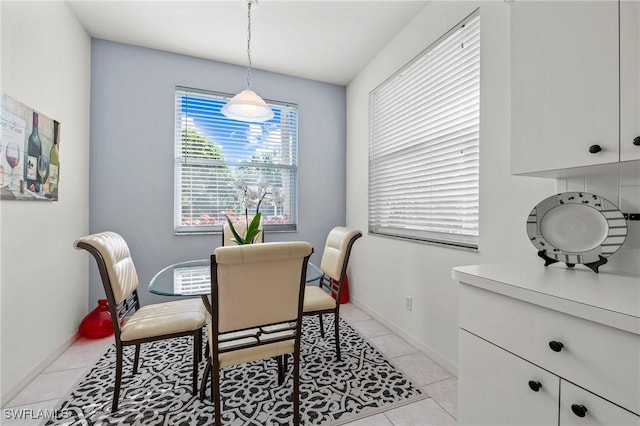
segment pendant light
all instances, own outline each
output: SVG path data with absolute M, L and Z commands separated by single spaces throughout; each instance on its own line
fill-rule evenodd
M 248 59 L 247 76 L 247 88 L 236 95 L 220 110 L 226 117 L 237 120 L 251 122 L 261 122 L 269 120 L 274 116 L 273 112 L 263 99 L 252 90 L 250 82 L 251 72 L 251 51 L 250 47 L 251 39 L 251 7 L 254 3 L 257 4 L 257 0 L 247 0 L 248 10 L 248 27 L 247 50 Z

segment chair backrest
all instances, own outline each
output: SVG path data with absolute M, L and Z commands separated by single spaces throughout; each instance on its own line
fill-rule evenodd
M 140 307 L 137 295 L 139 280 L 127 243 L 119 234 L 107 231 L 81 237 L 74 241 L 74 247 L 79 250 L 83 249 L 91 253 L 96 260 L 112 316 L 116 337 L 119 337 L 119 319 Z
M 321 269 L 324 274 L 336 281 L 341 282 L 345 274 L 352 246 L 355 241 L 363 235 L 359 230 L 338 226 L 331 230 L 327 238 L 321 262 Z
M 297 320 L 302 312 L 307 263 L 314 249 L 308 242 L 273 242 L 263 244 L 237 245 L 217 248 L 211 259 L 212 295 L 217 306 L 213 313 L 218 333 L 220 333 Z
M 223 225 L 222 244 L 224 246 L 228 246 L 235 245 L 237 244 L 233 241 L 234 237 L 232 233 L 228 223 L 226 221 Z M 242 222 L 237 222 L 239 223 L 234 223 L 234 228 L 240 235 L 244 235 L 246 228 L 246 224 Z M 262 229 L 256 236 L 253 243 L 264 243 L 264 233 Z

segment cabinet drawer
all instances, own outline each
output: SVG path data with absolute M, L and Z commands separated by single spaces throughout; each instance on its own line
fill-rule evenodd
M 567 426 L 608 426 L 612 425 L 621 426 L 640 426 L 640 417 L 625 410 L 585 390 L 565 381 L 561 381 L 560 402 L 560 425 Z M 572 405 L 577 405 L 575 413 Z
M 460 288 L 460 327 L 473 333 L 553 373 L 585 388 L 640 415 L 640 336 L 535 305 L 475 287 L 462 284 Z M 553 341 L 561 343 L 563 348 L 558 352 L 551 350 L 549 343 Z

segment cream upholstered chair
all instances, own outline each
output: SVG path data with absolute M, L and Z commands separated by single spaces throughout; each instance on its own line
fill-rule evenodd
M 113 412 L 117 411 L 122 376 L 123 358 L 123 347 L 135 345 L 135 357 L 133 365 L 133 375 L 137 372 L 141 343 L 183 336 L 193 336 L 194 341 L 193 354 L 193 370 L 192 391 L 195 396 L 197 389 L 197 381 L 198 363 L 201 359 L 202 339 L 203 328 L 206 322 L 206 309 L 200 299 L 191 299 L 148 305 L 141 308 L 137 290 L 139 280 L 127 243 L 120 235 L 114 232 L 102 232 L 78 238 L 74 243 L 74 248 L 87 250 L 96 260 L 108 302 L 114 330 L 116 349 L 116 371 L 112 407 Z
M 341 300 L 348 262 L 353 244 L 363 234 L 358 230 L 339 226 L 332 229 L 327 237 L 320 268 L 323 274 L 319 281 L 319 286 L 309 286 L 305 287 L 304 306 L 304 315 L 318 315 L 320 324 L 321 337 L 324 337 L 324 329 L 322 319 L 324 313 L 334 313 L 334 329 L 337 360 L 341 360 L 339 340 L 339 313 L 340 305 L 337 301 Z
M 236 245 L 234 241 L 234 237 L 229 226 L 228 222 L 224 222 L 223 227 L 222 241 L 222 245 L 225 246 Z M 237 222 L 239 223 L 234 223 L 234 228 L 242 237 L 246 229 L 246 224 L 242 222 Z M 260 227 L 261 231 L 255 237 L 254 243 L 264 243 L 264 232 Z
M 287 354 L 293 354 L 293 424 L 299 424 L 299 379 L 301 320 L 307 264 L 314 248 L 307 242 L 273 242 L 268 243 L 221 247 L 217 248 L 211 258 L 212 307 L 212 320 L 207 324 L 209 340 L 210 355 L 204 375 L 200 398 L 204 399 L 205 385 L 208 374 L 212 370 L 211 391 L 214 402 L 215 424 L 221 425 L 221 408 L 220 393 L 215 390 L 220 387 L 220 369 L 239 364 L 274 357 L 278 360 L 278 382 L 282 385 Z

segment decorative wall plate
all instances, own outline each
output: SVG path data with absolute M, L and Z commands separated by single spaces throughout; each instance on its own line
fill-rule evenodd
M 539 250 L 538 255 L 545 260 L 545 266 L 558 262 L 564 262 L 569 268 L 577 264 L 583 264 L 597 273 L 599 267 L 607 262 L 607 258 L 616 252 L 623 244 L 627 235 L 627 225 L 624 216 L 613 203 L 600 196 L 584 192 L 566 192 L 546 198 L 535 206 L 527 218 L 527 233 L 533 245 Z

